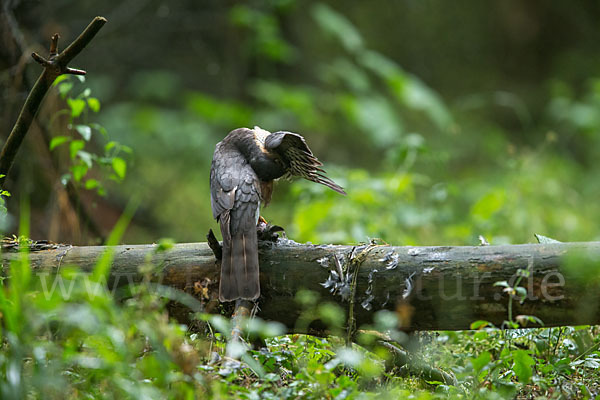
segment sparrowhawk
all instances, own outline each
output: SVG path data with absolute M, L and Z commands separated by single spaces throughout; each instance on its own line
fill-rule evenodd
M 258 298 L 260 293 L 257 228 L 260 206 L 268 204 L 271 198 L 274 180 L 281 177 L 299 176 L 326 186 L 341 194 L 346 194 L 342 188 L 326 176 L 321 163 L 312 153 L 302 136 L 293 132 L 280 131 L 272 133 L 255 126 L 254 129 L 240 128 L 232 131 L 220 142 L 216 145 L 210 172 L 211 202 L 213 217 L 219 221 L 223 240 L 219 294 L 220 301 L 230 301 L 239 299 L 254 300 Z

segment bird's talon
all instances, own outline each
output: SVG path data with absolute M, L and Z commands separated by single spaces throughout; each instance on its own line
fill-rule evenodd
M 257 226 L 257 231 L 258 239 L 262 241 L 271 241 L 276 242 L 280 236 L 276 232 L 285 232 L 281 226 L 273 225 L 269 224 L 263 217 L 259 217 L 259 220 Z

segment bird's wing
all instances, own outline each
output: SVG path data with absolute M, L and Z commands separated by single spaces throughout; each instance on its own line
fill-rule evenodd
M 234 175 L 235 171 L 233 168 L 235 161 L 235 154 L 231 154 L 225 147 L 218 144 L 216 148 L 211 166 L 210 175 L 211 203 L 214 218 L 217 219 L 232 208 L 235 200 L 235 192 L 237 188 L 237 180 Z
M 254 171 L 237 149 L 219 144 L 215 150 L 210 172 L 211 205 L 214 219 L 230 218 L 232 210 L 235 210 L 236 221 L 231 225 L 232 233 L 241 230 L 246 230 L 256 224 L 256 210 L 259 204 L 260 183 Z
M 341 194 L 346 195 L 346 191 L 325 175 L 326 172 L 321 168 L 323 164 L 315 157 L 302 136 L 296 133 L 279 131 L 281 132 L 275 132 L 268 136 L 265 141 L 265 149 L 278 153 L 287 165 L 287 171 L 290 176 L 299 176 L 311 181 L 322 184 Z

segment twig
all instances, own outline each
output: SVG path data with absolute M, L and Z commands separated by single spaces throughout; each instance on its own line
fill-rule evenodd
M 220 262 L 222 258 L 222 247 L 216 238 L 212 229 L 209 229 L 209 231 L 206 237 L 207 239 L 208 244 L 210 248 L 213 252 L 217 261 Z
M 34 85 L 26 100 L 14 126 L 0 154 L 0 174 L 7 176 L 19 148 L 28 131 L 45 95 L 56 78 L 63 74 L 85 75 L 85 71 L 68 67 L 68 63 L 74 59 L 89 43 L 107 21 L 104 17 L 95 17 L 78 38 L 62 52 L 58 54 L 58 34 L 52 35 L 49 58 L 46 59 L 36 53 L 31 54 L 33 58 L 44 67 L 44 70 Z

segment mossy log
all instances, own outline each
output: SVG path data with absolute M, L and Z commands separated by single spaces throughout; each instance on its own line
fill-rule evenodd
M 522 278 L 520 285 L 527 290 L 527 297 L 521 305 L 516 297 L 511 300 L 512 316 L 531 315 L 538 317 L 546 326 L 600 324 L 600 290 L 585 274 L 585 269 L 570 268 L 574 263 L 564 261 L 574 254 L 587 254 L 582 260 L 600 260 L 600 242 L 478 246 L 401 247 L 370 245 L 351 246 L 299 244 L 280 238 L 276 243 L 262 242 L 260 248 L 261 288 L 258 317 L 283 323 L 292 332 L 322 333 L 324 328 L 318 321 L 307 328 L 296 323 L 303 309 L 296 299 L 298 291 L 305 289 L 318 293 L 320 302 L 335 302 L 348 312 L 348 320 L 357 328 L 370 323 L 375 312 L 383 309 L 394 310 L 402 321 L 402 328 L 408 330 L 456 330 L 469 329 L 473 321 L 484 320 L 499 326 L 509 317 L 509 290 L 494 284 L 501 280 L 513 285 L 521 269 L 528 271 L 528 276 Z M 108 285 L 112 288 L 141 280 L 140 265 L 155 264 L 154 277 L 160 283 L 183 290 L 197 297 L 208 312 L 219 309 L 217 299 L 219 268 L 212 251 L 206 243 L 175 244 L 169 251 L 157 252 L 157 245 L 122 245 L 114 247 L 114 257 Z M 77 265 L 84 271 L 92 271 L 96 261 L 107 248 L 102 246 L 82 246 L 46 245 L 36 251 L 35 245 L 29 256 L 33 271 L 46 273 L 66 265 Z M 2 256 L 5 261 L 18 258 L 18 253 L 5 250 Z M 173 312 L 177 318 L 185 319 L 186 313 L 183 308 L 174 307 Z

